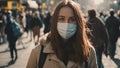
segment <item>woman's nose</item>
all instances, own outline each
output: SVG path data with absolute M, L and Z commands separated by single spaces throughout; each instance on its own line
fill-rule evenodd
M 65 19 L 65 22 L 68 23 L 70 21 L 67 19 Z

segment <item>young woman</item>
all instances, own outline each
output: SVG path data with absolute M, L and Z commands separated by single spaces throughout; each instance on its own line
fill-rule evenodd
M 85 22 L 84 21 L 82 15 L 80 11 L 80 8 L 78 4 L 70 0 L 67 0 L 60 2 L 57 6 L 52 17 L 51 30 L 51 32 L 46 34 L 40 38 L 40 45 L 33 49 L 28 62 L 27 67 L 28 68 L 39 68 L 41 64 L 41 62 L 39 62 L 43 59 L 40 59 L 40 56 L 42 52 L 40 52 L 41 50 L 41 46 L 44 46 L 43 53 L 47 54 L 47 56 L 45 60 L 44 59 L 44 64 L 41 65 L 44 65 L 40 68 L 97 68 L 96 56 L 94 48 L 91 46 L 86 34 Z

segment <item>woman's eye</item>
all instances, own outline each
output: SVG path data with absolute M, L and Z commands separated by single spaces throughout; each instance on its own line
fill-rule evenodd
M 69 19 L 71 20 L 69 21 L 74 22 L 75 20 L 75 18 L 73 17 Z
M 64 18 L 58 18 L 58 21 L 64 21 Z

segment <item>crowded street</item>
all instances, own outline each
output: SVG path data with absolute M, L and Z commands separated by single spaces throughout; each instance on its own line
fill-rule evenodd
M 30 38 L 26 38 L 26 34 L 25 33 L 22 40 L 24 44 L 21 44 L 17 45 L 18 54 L 19 56 L 17 60 L 14 64 L 9 64 L 10 58 L 8 46 L 8 43 L 7 43 L 0 45 L 0 68 L 26 68 L 27 62 L 30 55 L 30 53 L 33 47 L 34 49 L 35 45 L 34 45 L 33 41 L 29 41 Z M 102 60 L 104 67 L 105 68 L 120 68 L 120 39 L 119 37 L 117 44 L 117 48 L 115 58 L 114 60 L 111 60 L 110 57 L 106 57 L 103 53 L 103 59 Z
M 0 0 L 0 68 L 120 68 L 120 0 Z

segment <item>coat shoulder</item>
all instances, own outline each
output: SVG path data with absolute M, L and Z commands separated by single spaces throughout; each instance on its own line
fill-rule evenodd
M 39 40 L 40 45 L 45 46 L 44 44 L 48 43 L 47 42 L 48 37 L 49 33 L 46 33 L 46 34 L 40 37 Z
M 97 55 L 96 54 L 96 51 L 94 47 L 91 45 L 90 46 L 90 57 L 93 56 Z
M 45 46 L 47 45 L 45 45 L 46 43 L 46 42 L 48 34 L 46 34 L 42 36 L 39 38 L 39 45 L 38 45 L 32 48 L 34 49 L 31 49 L 35 52 L 39 52 L 41 50 L 41 46 Z

